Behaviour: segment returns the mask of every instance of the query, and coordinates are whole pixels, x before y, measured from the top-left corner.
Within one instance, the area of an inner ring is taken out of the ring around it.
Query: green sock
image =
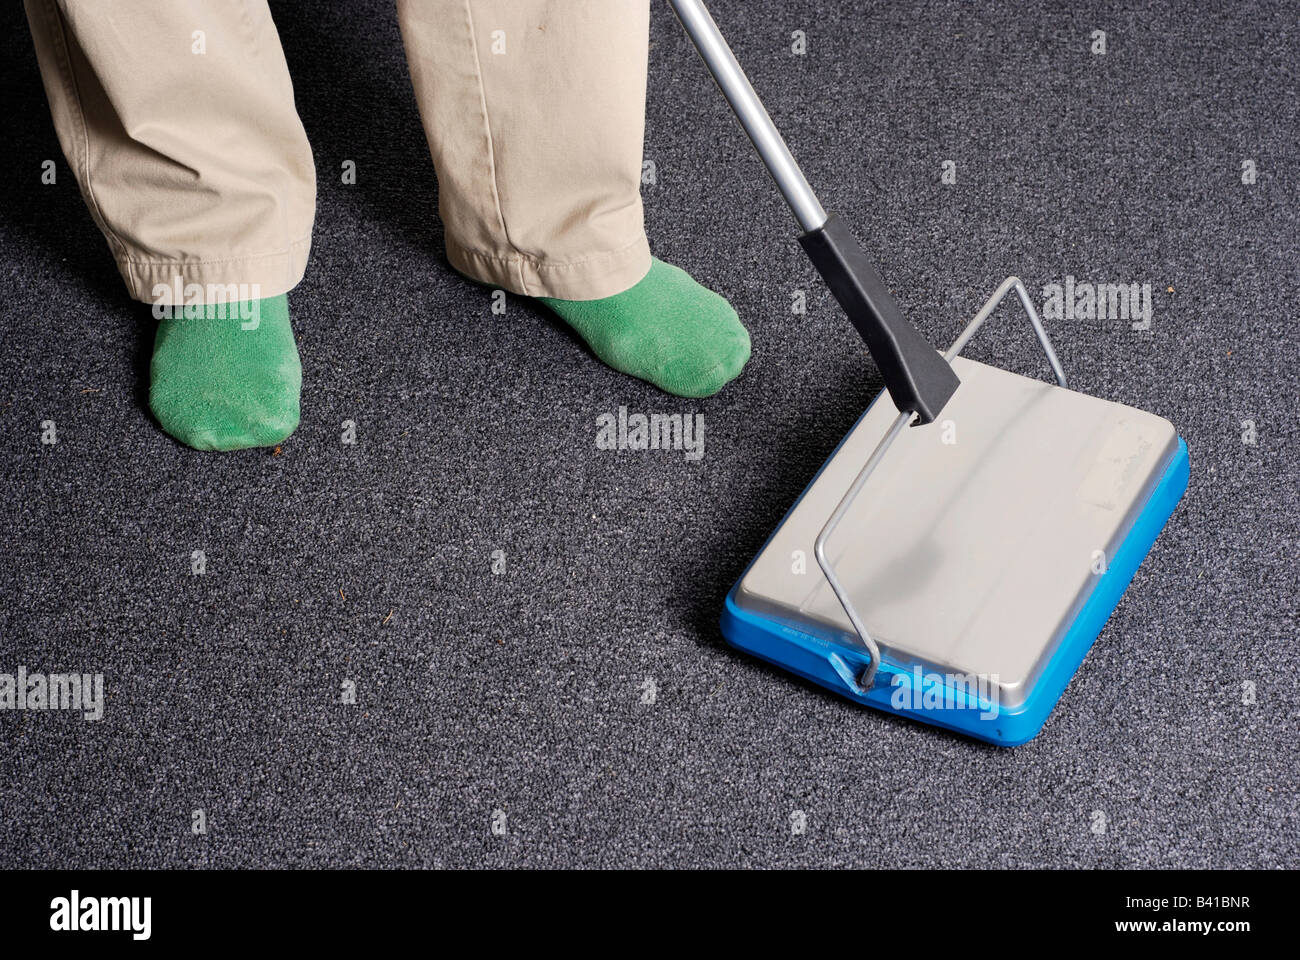
[[[151,367],[150,407],[164,431],[183,443],[198,450],[230,450],[279,444],[290,435],[299,422],[301,367],[289,319],[286,296],[238,303],[172,308],[158,325]]]
[[[739,374],[750,355],[750,337],[726,299],[702,286],[682,270],[655,258],[647,275],[630,289],[609,297],[589,301],[537,298],[561,317],[584,339],[599,359],[615,369],[647,381],[672,394],[688,397],[710,396]]]

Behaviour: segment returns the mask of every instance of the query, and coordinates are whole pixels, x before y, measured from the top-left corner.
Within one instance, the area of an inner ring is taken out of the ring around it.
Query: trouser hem
[[[264,299],[286,293],[299,283],[304,275],[311,239],[307,237],[292,244],[282,251],[257,256],[222,260],[169,260],[144,262],[127,258],[117,258],[116,263],[132,298],[145,303],[176,303],[178,289],[184,302],[194,302],[193,284],[202,287],[201,302],[218,302],[236,299]]]
[[[648,273],[652,261],[648,240],[643,235],[624,247],[560,263],[550,263],[520,255],[500,256],[469,249],[447,236],[446,247],[449,261],[455,269],[474,280],[521,295],[574,300],[593,300],[615,295],[632,287]]]

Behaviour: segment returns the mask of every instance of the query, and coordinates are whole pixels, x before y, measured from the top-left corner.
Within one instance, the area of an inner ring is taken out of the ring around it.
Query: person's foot
[[[301,366],[289,318],[285,295],[241,303],[172,308],[158,326],[151,366],[150,408],[165,432],[181,442],[196,449],[224,451],[279,444],[291,434],[299,422]]]
[[[705,397],[713,394],[738,375],[750,356],[750,337],[727,300],[697,283],[685,271],[654,258],[648,274],[629,290],[606,298],[588,301],[536,298],[563,318],[586,342],[599,359],[615,369],[647,381],[672,394],[687,397]]]

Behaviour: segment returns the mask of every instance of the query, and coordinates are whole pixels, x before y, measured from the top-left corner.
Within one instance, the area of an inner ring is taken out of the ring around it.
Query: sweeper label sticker
[[[1140,426],[1131,420],[1126,419],[1121,421],[1103,442],[1094,461],[1077,488],[1076,495],[1082,501],[1110,511],[1129,501],[1135,484],[1140,478],[1136,474],[1152,444],[1144,435]]]

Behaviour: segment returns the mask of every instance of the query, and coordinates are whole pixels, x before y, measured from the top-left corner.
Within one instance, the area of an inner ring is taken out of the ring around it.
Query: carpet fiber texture
[[[713,0],[712,10],[824,203],[852,224],[913,321],[934,344],[947,344],[1005,276],[1019,274],[1037,297],[1054,282],[1150,284],[1150,329],[1133,330],[1131,318],[1049,318],[1046,323],[1075,388],[1162,414],[1178,427],[1192,452],[1191,488],[1037,740],[1005,751],[856,706],[728,649],[716,625],[725,592],[881,385],[871,361],[798,246],[792,219],[665,4],[654,3],[646,146],[655,176],[644,190],[652,249],[730,299],[752,334],[753,356],[742,377],[709,400],[680,400],[600,365],[550,312],[513,298],[496,314],[491,292],[456,277],[443,256],[435,186],[390,1],[273,3],[321,182],[308,276],[289,298],[304,371],[301,427],[281,448],[212,456],[165,437],[147,413],[150,312],[128,300],[57,147],[19,6],[0,10],[0,64],[10,121],[0,147],[0,478],[0,671],[103,673],[104,718],[90,722],[71,712],[0,712],[0,866],[1295,866],[1300,860],[1300,676],[1297,266],[1300,262],[1300,33],[1288,2],[1012,3]],[[600,449],[598,418],[628,412],[703,415],[703,453]],[[1048,377],[1033,336],[1010,304],[972,343],[969,357]],[[57,183],[40,183],[45,159],[57,160]],[[339,182],[343,161],[356,161],[356,184]]]

